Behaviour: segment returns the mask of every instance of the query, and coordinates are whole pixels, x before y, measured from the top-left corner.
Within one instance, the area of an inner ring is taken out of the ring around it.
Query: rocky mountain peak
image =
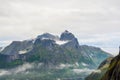
[[[43,34],[38,36],[37,38],[40,39],[50,39],[55,40],[53,39],[58,39],[58,36],[53,35],[49,33],[43,33]]]
[[[42,39],[37,39],[34,44],[36,45],[40,44],[39,45],[46,47],[53,46],[55,43],[55,41],[50,39],[40,40]]]
[[[61,35],[60,39],[56,39],[56,36],[53,35],[48,33],[45,33],[32,40],[18,41],[14,41],[9,45],[1,52],[0,51],[1,55],[9,56],[5,59],[8,61],[12,61],[20,59],[20,60],[24,60],[25,62],[34,61],[39,61],[43,63],[51,64],[58,65],[62,63],[68,63],[73,64],[77,62],[81,68],[86,66],[85,65],[81,63],[83,63],[87,64],[86,68],[95,68],[96,66],[96,64],[101,63],[101,61],[105,59],[105,58],[109,56],[107,53],[101,50],[96,48],[94,49],[91,47],[86,47],[82,48],[81,49],[82,45],[80,46],[78,41],[76,37],[70,32],[66,30]],[[2,66],[1,63],[0,66]],[[12,59],[11,57],[12,55]],[[17,63],[16,65],[18,65]]]
[[[75,36],[70,32],[66,30],[61,34],[60,39],[61,40],[70,40],[75,39]]]

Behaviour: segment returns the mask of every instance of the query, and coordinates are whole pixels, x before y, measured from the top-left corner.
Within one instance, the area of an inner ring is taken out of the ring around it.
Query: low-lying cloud
[[[26,63],[18,67],[11,69],[7,70],[3,69],[0,70],[0,76],[9,75],[15,74],[19,73],[26,72],[26,70],[28,70],[34,68],[34,63]]]
[[[120,4],[119,6],[120,2],[119,0],[93,0],[68,0],[59,0],[61,1],[55,0],[8,0],[1,0],[0,3],[0,44],[1,44],[5,43],[1,41],[3,41],[22,40],[30,38],[33,38],[42,33],[47,32],[57,34],[67,29],[78,35],[79,35],[78,38],[82,40],[84,45],[84,42],[88,41],[91,44],[89,45],[94,44],[94,41],[98,43],[94,45],[97,46],[99,46],[98,44],[100,44],[103,42],[104,42],[108,45],[112,45],[115,49],[118,45],[117,45],[113,43],[116,42],[118,43],[118,39],[114,38],[114,36],[119,37],[120,35],[120,34],[116,36],[116,34],[112,35],[110,34],[113,33],[119,32],[120,28],[120,10],[119,12]],[[92,38],[86,38],[86,39],[80,36],[86,36],[88,35],[91,37],[97,35],[95,34],[102,35],[104,36],[102,37],[100,36]],[[108,39],[112,41],[108,42],[107,41]],[[117,51],[118,50],[114,51],[117,52]],[[103,35],[105,34],[106,36]],[[101,46],[99,47],[101,47],[104,48]]]

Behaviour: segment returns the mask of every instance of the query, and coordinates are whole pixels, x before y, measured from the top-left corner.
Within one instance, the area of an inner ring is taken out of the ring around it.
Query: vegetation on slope
[[[111,58],[108,58],[100,64],[100,65],[97,70],[93,72],[87,77],[86,78],[85,80],[100,80],[102,77],[106,72],[109,66],[111,61],[113,58],[114,57],[109,57]]]
[[[109,67],[107,71],[104,76],[103,76],[101,80],[120,80],[120,54],[114,58],[113,59],[111,62]]]

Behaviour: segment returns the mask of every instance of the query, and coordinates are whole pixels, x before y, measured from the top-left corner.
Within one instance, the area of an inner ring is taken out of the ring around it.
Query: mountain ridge
[[[62,63],[66,63],[73,64],[77,62],[79,63],[79,67],[83,68],[86,67],[90,68],[94,68],[100,64],[101,62],[102,61],[109,56],[111,56],[110,54],[103,51],[99,48],[88,46],[83,45],[79,45],[79,43],[76,37],[70,32],[66,30],[59,36],[61,37],[55,36],[49,33],[45,33],[40,35],[36,38],[32,40],[18,41],[14,41],[3,50],[0,55],[3,55],[7,56],[7,61],[11,62],[15,60],[19,60],[21,62],[27,61],[29,62],[34,61],[38,60],[36,61],[51,63],[55,65],[61,64]],[[89,66],[85,66],[81,64],[84,63],[88,65]]]

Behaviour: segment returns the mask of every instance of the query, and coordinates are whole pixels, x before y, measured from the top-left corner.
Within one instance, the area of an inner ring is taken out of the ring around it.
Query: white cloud
[[[17,74],[18,73],[22,73],[23,72],[24,73],[28,70],[34,68],[34,63],[29,64],[31,63],[26,63],[22,65],[15,68],[6,70],[4,69],[0,69],[0,76],[9,75]]]
[[[23,39],[32,38],[44,32],[49,32],[57,34],[67,29],[78,35],[80,35],[77,37],[81,39],[79,40],[85,43],[87,42],[93,44],[96,42],[100,42],[94,45],[99,46],[98,44],[103,44],[103,42],[107,44],[108,45],[118,46],[117,44],[119,43],[118,38],[114,38],[114,36],[119,37],[120,35],[112,34],[111,36],[111,33],[114,33],[119,32],[120,28],[120,13],[119,8],[120,10],[120,4],[119,6],[120,1],[118,0],[71,0],[0,0],[0,40],[3,41],[3,40],[7,41],[18,40]],[[89,38],[85,38],[79,36],[89,36],[87,37]],[[117,43],[113,44],[111,44],[115,42]]]
[[[86,73],[87,72],[89,74],[93,72],[93,71],[97,71],[93,69],[83,68],[85,69],[73,69],[73,72],[78,73]]]

